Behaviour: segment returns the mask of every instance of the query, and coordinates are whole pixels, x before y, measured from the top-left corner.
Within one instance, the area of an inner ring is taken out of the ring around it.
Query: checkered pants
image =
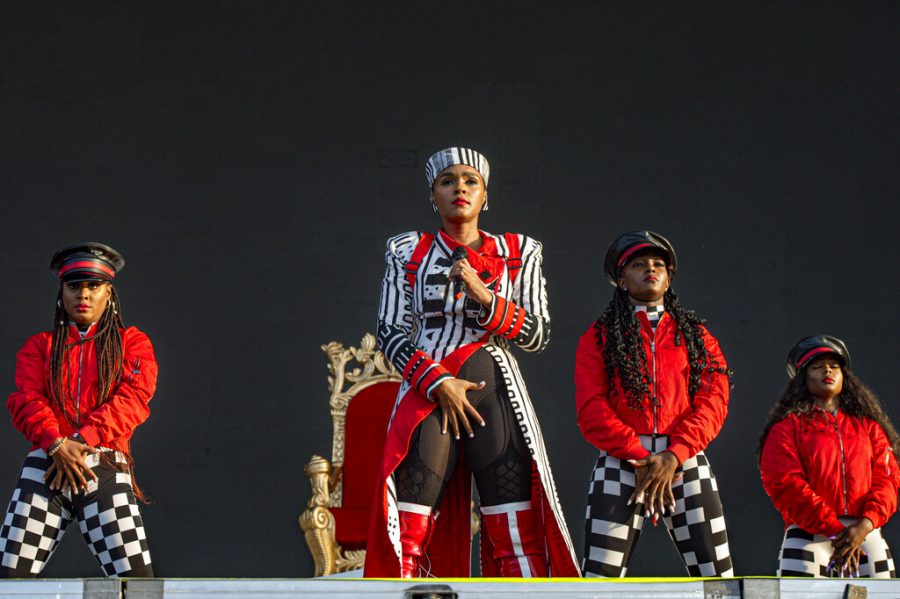
[[[101,460],[98,454],[88,455],[85,460],[98,477],[98,481],[90,481],[86,492],[73,495],[69,489],[64,493],[50,490],[43,477],[52,462],[43,450],[37,449],[28,454],[0,531],[0,578],[30,578],[39,575],[62,538],[69,523],[75,518],[84,537],[106,576],[154,576],[142,519],[133,492],[129,473],[120,471]],[[115,461],[124,465],[125,456],[115,451]]]
[[[592,474],[589,490],[585,529],[585,546],[582,570],[585,577],[625,577],[631,555],[639,537],[644,520],[642,503],[625,505],[635,488],[634,467],[602,451]],[[734,576],[723,511],[715,477],[704,454],[700,452],[677,469],[684,474],[681,479],[674,482],[675,512],[662,518],[670,536],[675,543],[690,576],[716,576],[729,577]],[[641,435],[641,442],[652,454],[665,450],[669,438],[662,436],[653,437]]]
[[[778,576],[815,577],[835,577],[839,574],[827,570],[827,566],[831,559],[833,548],[829,539],[821,534],[814,535],[803,530],[794,525],[790,525],[785,532],[780,555]],[[894,562],[889,548],[880,528],[869,533],[861,545],[864,554],[860,561],[859,576],[867,578],[896,578]],[[840,522],[846,526],[854,523],[857,519],[840,517]]]

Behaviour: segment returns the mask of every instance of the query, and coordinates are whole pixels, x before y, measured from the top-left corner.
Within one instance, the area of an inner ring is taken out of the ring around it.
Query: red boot
[[[402,555],[401,562],[401,578],[407,578],[418,577],[421,559],[424,554],[434,528],[434,518],[429,507],[403,503],[403,507],[413,507],[418,511],[399,510],[400,538]]]
[[[501,577],[548,577],[548,570],[542,522],[538,521],[529,501],[481,507],[483,530],[493,548],[492,557],[500,562]]]

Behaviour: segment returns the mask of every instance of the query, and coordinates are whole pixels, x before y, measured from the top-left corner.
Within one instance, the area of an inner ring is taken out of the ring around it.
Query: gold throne
[[[383,354],[376,349],[374,336],[366,332],[358,347],[345,348],[341,343],[333,342],[321,346],[328,358],[330,409],[333,426],[333,443],[331,461],[318,455],[313,456],[303,469],[309,478],[312,492],[305,511],[299,517],[299,523],[315,563],[315,577],[362,568],[365,558],[365,546],[371,507],[381,463],[387,426],[401,380],[400,376]]]

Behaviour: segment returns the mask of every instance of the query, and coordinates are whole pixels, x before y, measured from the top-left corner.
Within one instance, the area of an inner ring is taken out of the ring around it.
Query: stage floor
[[[748,577],[722,580],[718,579],[545,579],[532,581],[491,579],[367,580],[342,578],[298,579],[136,579],[132,580],[76,579],[0,580],[0,598],[33,599],[149,599],[178,598],[189,599],[318,597],[332,599],[357,598],[392,598],[428,599],[440,597],[511,599],[527,594],[529,598],[560,597],[568,598],[689,599],[833,599],[874,597],[886,599],[900,597],[900,580],[863,580],[787,579]]]

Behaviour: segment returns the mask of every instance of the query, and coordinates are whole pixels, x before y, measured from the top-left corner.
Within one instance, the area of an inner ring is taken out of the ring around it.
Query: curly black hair
[[[648,393],[651,379],[640,331],[640,325],[626,291],[617,286],[613,297],[605,311],[595,322],[597,341],[602,353],[607,374],[611,380],[618,375],[629,407],[635,410],[643,409],[642,400]],[[703,329],[707,322],[680,305],[674,290],[668,289],[663,296],[665,309],[676,322],[675,345],[685,344],[690,368],[688,393],[692,399],[701,386],[701,377],[706,372],[725,374],[731,381],[732,371],[713,358],[709,353],[703,341]],[[616,386],[611,386],[610,393],[614,395],[618,392]],[[656,404],[658,398],[650,396],[650,401]]]
[[[895,456],[900,456],[900,436],[887,415],[879,398],[848,367],[842,367],[843,384],[839,399],[839,407],[844,413],[856,417],[866,417],[876,422],[882,429],[888,438]],[[756,455],[759,464],[764,443],[772,427],[790,414],[806,415],[812,412],[815,402],[807,387],[807,368],[805,367],[798,371],[788,384],[781,396],[770,411],[762,433],[759,439]]]

